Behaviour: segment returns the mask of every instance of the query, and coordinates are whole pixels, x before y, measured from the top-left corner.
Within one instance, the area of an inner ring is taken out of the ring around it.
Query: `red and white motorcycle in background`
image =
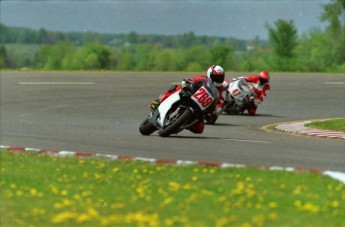
[[[239,79],[241,80],[236,80],[230,83],[228,90],[228,94],[223,107],[223,111],[229,114],[243,114],[244,111],[247,110],[250,104],[254,99],[255,97],[255,93],[252,85],[249,83],[244,79]]]
[[[183,87],[180,91],[176,92],[163,101],[155,111],[151,110],[147,118],[140,124],[139,130],[142,135],[149,135],[157,130],[160,137],[167,137],[172,134],[176,134],[193,125],[204,118],[205,113],[213,111],[214,108],[217,101],[218,92],[215,86],[211,83],[205,83],[201,81],[193,83],[189,86]]]
[[[255,94],[253,87],[253,86],[244,79],[241,79],[231,82],[228,88],[222,111],[232,115],[239,114],[243,114],[244,111],[248,109],[249,106],[252,102],[254,100]],[[207,113],[205,117],[205,120],[207,124],[215,124],[220,114],[217,114],[213,112],[211,113]]]

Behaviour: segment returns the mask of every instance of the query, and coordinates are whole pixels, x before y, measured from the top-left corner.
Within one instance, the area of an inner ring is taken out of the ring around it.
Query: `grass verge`
[[[343,119],[337,119],[322,121],[318,121],[310,123],[305,125],[306,127],[310,127],[319,129],[328,130],[333,130],[338,131],[345,132],[345,118]]]
[[[77,225],[90,226],[307,226],[345,226],[345,185],[321,174],[306,172],[265,171],[252,168],[215,168],[211,167],[163,165],[140,162],[124,161],[115,161],[91,158],[64,158],[41,155],[34,155],[29,152],[17,152],[1,151],[1,188],[0,197],[1,226],[73,226]]]

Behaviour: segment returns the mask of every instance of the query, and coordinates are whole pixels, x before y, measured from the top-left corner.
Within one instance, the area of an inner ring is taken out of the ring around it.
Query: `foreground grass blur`
[[[326,130],[332,130],[345,132],[345,118],[343,119],[335,119],[324,121],[318,121],[307,124],[305,125],[308,127],[316,128]]]
[[[31,154],[27,152],[20,153],[5,151],[1,151],[1,205],[1,226],[73,226],[77,225],[88,226],[307,226],[345,226],[345,184],[319,174],[302,172],[265,171],[252,168],[215,168],[211,167],[159,165],[150,163],[86,158],[62,158]]]

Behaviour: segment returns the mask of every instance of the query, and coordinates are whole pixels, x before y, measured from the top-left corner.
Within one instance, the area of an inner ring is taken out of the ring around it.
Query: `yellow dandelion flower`
[[[60,209],[64,207],[62,203],[57,202],[53,204],[53,207],[57,209]]]
[[[81,197],[79,194],[75,194],[74,193],[73,198],[78,201],[79,199],[80,201]]]
[[[102,175],[98,173],[94,173],[94,176],[95,180],[100,180],[102,177]]]
[[[181,186],[179,186],[181,185],[176,182],[169,182],[169,187],[171,191],[175,191],[179,190]]]
[[[309,202],[305,203],[301,208],[302,210],[307,211],[314,213],[320,212],[318,211],[320,210],[319,206],[313,204]]]
[[[33,187],[30,191],[30,195],[34,197],[38,195],[36,194],[38,194],[36,189],[34,188]]]
[[[163,204],[166,205],[170,204],[174,199],[171,197],[167,197],[169,198],[165,198],[163,201]]]
[[[301,207],[302,206],[302,202],[300,200],[296,200],[295,202],[294,200],[294,206],[297,207]]]
[[[165,220],[164,219],[165,226],[173,226],[174,224],[174,220],[169,218]]]
[[[66,190],[62,190],[61,193],[62,196],[67,196],[68,195],[68,191]]]
[[[80,194],[84,197],[87,197],[92,195],[92,192],[90,191],[84,191]]]
[[[189,184],[185,184],[183,187],[184,190],[189,190],[193,187]]]
[[[113,224],[119,224],[124,223],[124,217],[121,215],[110,215],[106,217],[101,219],[101,224],[107,226]]]
[[[158,188],[158,193],[162,195],[167,195],[167,192],[162,188]]]
[[[336,200],[332,202],[331,205],[331,206],[335,208],[339,207],[339,203],[340,205],[339,201],[336,201]]]
[[[70,200],[66,199],[63,199],[62,203],[64,207],[71,206],[73,204]]]
[[[99,217],[99,215],[98,211],[93,208],[88,208],[87,213],[88,215],[94,218]]]
[[[270,202],[268,205],[268,207],[272,209],[277,208],[277,203],[275,202]]]
[[[20,197],[21,196],[24,194],[23,191],[19,190],[16,191],[16,196]]]
[[[91,219],[93,218],[88,215],[88,214],[82,213],[84,214],[79,214],[76,218],[76,222],[79,223],[83,223],[89,221],[93,220]]]
[[[219,197],[218,200],[219,202],[223,202],[227,200],[227,197],[223,195]]]
[[[116,167],[112,169],[112,172],[118,172],[120,170],[118,169],[120,168]]]
[[[194,176],[192,177],[192,181],[197,181],[198,179],[198,177]]]
[[[52,220],[51,218],[52,223],[60,223],[70,220],[75,219],[77,217],[77,213],[71,212],[70,211],[66,212],[58,213],[57,215],[53,216]]]
[[[246,194],[248,198],[252,198],[256,193],[256,191],[251,189],[246,189]]]
[[[242,194],[244,189],[245,189],[245,184],[243,182],[239,181],[238,183],[237,181],[236,188],[232,190],[231,194],[238,195]]]
[[[53,194],[57,195],[58,193],[59,195],[59,191],[57,187],[53,185],[50,186],[52,187],[50,187]]]
[[[216,220],[216,225],[214,226],[219,227],[227,226],[228,222],[229,222],[228,219],[229,218],[223,217],[220,218]]]

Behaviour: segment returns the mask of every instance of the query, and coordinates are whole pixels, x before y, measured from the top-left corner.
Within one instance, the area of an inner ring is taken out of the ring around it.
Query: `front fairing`
[[[157,119],[157,123],[162,127],[164,124],[164,120],[168,112],[172,107],[172,106],[178,102],[180,102],[180,97],[179,92],[175,92],[175,93],[171,95],[159,105],[158,109],[159,115]]]

